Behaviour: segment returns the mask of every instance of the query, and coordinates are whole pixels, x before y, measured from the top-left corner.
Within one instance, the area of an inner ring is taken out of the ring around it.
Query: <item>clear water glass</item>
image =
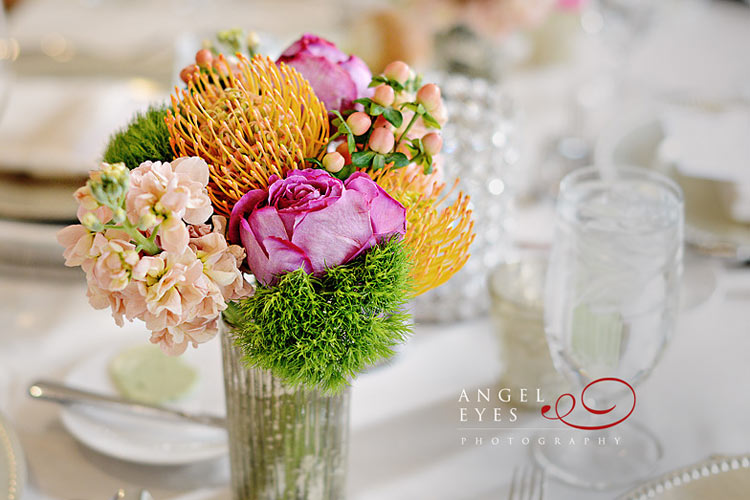
[[[632,167],[600,169],[588,167],[568,175],[561,183],[556,216],[556,233],[545,288],[545,328],[551,354],[556,367],[577,389],[576,398],[587,384],[602,377],[615,377],[635,386],[648,375],[658,361],[674,331],[679,307],[679,293],[682,270],[684,209],[681,190],[673,181],[654,171]],[[661,447],[645,428],[634,425],[631,419],[600,433],[622,435],[622,444],[618,446],[567,449],[537,448],[535,455],[553,474],[572,483],[600,488],[629,483],[649,473],[661,455]],[[622,397],[624,385],[602,384],[606,389],[587,392],[589,408],[608,409]]]

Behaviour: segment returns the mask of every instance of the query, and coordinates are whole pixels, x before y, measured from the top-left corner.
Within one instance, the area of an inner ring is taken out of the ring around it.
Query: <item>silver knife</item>
[[[45,400],[67,405],[72,404],[84,404],[119,411],[123,411],[139,416],[159,418],[166,418],[219,428],[226,428],[226,422],[224,418],[206,414],[189,413],[184,411],[166,408],[160,406],[143,403],[128,399],[91,392],[51,381],[40,380],[33,383],[28,390],[29,395],[34,399]]]

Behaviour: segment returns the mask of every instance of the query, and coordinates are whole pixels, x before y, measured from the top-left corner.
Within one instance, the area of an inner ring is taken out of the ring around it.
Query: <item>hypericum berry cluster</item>
[[[420,76],[415,74],[405,62],[396,61],[389,64],[382,74],[373,78],[370,87],[375,87],[372,98],[363,98],[353,101],[362,109],[345,111],[343,115],[337,111],[333,111],[332,132],[327,153],[320,162],[309,159],[340,179],[345,179],[357,168],[380,170],[391,163],[396,169],[412,164],[420,165],[426,175],[432,173],[434,164],[433,157],[439,153],[442,147],[442,138],[439,131],[447,118],[439,87],[432,83],[422,85]]]
[[[196,53],[193,63],[182,69],[179,75],[183,83],[188,83],[195,74],[212,67],[219,75],[226,75],[229,71],[235,69],[231,58],[218,57],[220,53],[235,54],[239,52],[246,53],[251,59],[255,54],[259,44],[259,39],[256,33],[252,32],[246,34],[242,29],[233,29],[218,32],[215,43],[210,40],[203,40],[203,48]]]

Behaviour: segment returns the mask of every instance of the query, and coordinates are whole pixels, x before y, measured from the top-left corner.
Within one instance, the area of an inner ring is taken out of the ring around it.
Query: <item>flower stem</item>
[[[161,251],[155,242],[155,237],[157,233],[158,227],[154,229],[151,237],[147,237],[126,219],[121,226],[115,227],[115,229],[119,229],[126,232],[143,252],[149,255],[155,255]]]
[[[416,112],[415,112],[407,126],[401,134],[396,142],[396,143],[393,150],[396,151],[402,140],[406,135],[412,127],[420,115]]]

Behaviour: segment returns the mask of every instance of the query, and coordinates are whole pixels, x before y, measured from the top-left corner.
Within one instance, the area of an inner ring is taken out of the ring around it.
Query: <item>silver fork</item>
[[[545,473],[543,469],[533,466],[515,467],[513,474],[511,484],[507,500],[543,500],[545,491]]]

